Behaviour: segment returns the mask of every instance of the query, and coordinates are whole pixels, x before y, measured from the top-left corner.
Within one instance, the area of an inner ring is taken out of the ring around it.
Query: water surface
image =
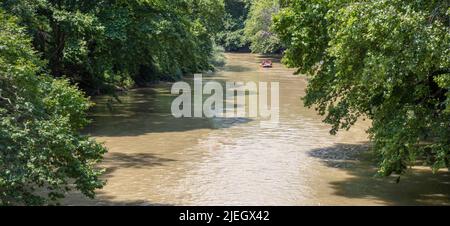
[[[170,113],[171,102],[175,96],[170,94],[170,84],[161,84],[151,88],[133,90],[120,96],[122,103],[114,104],[112,112],[105,105],[107,97],[96,98],[97,105],[92,114],[94,123],[86,130],[109,148],[102,166],[107,169],[104,177],[108,183],[103,189],[98,191],[98,197],[94,200],[87,199],[78,194],[70,195],[65,204],[74,205],[392,205],[449,204],[450,178],[448,171],[441,171],[434,175],[426,168],[416,168],[401,178],[399,184],[394,177],[374,178],[375,166],[368,148],[368,140],[365,131],[368,127],[368,122],[357,123],[350,131],[341,132],[336,137],[329,134],[330,127],[322,123],[322,119],[314,110],[303,107],[302,100],[307,82],[304,77],[293,75],[294,70],[285,68],[276,59],[273,69],[263,69],[258,66],[263,57],[250,54],[227,54],[227,65],[218,72],[204,75],[205,79],[223,83],[227,81],[275,81],[280,83],[280,126],[273,128],[261,128],[259,119],[245,118],[224,119],[190,118],[175,119]]]

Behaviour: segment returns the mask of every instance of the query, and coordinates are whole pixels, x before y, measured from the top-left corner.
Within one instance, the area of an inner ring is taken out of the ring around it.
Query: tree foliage
[[[31,47],[31,41],[24,33],[23,29],[17,25],[16,19],[6,15],[0,10],[0,157],[0,205],[13,205],[24,204],[33,205],[51,203],[64,196],[65,192],[71,189],[76,189],[90,197],[94,197],[94,190],[103,186],[103,182],[99,178],[101,171],[95,168],[94,164],[100,160],[105,150],[102,146],[89,138],[78,134],[78,130],[87,124],[86,113],[91,104],[83,94],[64,79],[54,79],[44,72],[45,63],[40,59]]]
[[[245,22],[245,26],[244,33],[246,38],[250,43],[250,48],[252,52],[265,54],[272,53],[280,51],[282,47],[280,41],[277,36],[273,33],[271,29],[272,23],[272,16],[278,12],[280,8],[279,4],[279,0],[256,0],[252,2],[249,12],[247,20]]]
[[[136,83],[140,85],[156,80],[173,80],[178,78],[184,73],[193,73],[212,68],[208,60],[213,54],[213,37],[221,25],[224,5],[222,0],[184,0],[180,1],[168,0],[133,0],[129,1],[115,0],[91,1],[67,0],[58,1],[52,0],[5,0],[1,5],[7,12],[18,16],[22,25],[26,27],[28,32],[33,38],[33,44],[36,49],[48,62],[51,74],[57,77],[65,75],[74,83],[78,83],[81,88],[93,94],[107,92],[117,86],[126,86]]]
[[[450,8],[447,0],[423,0],[411,1],[389,0],[361,0],[357,1],[343,0],[337,1],[323,0],[282,1],[283,9],[274,19],[274,29],[287,48],[283,62],[292,67],[297,67],[299,72],[311,75],[304,101],[306,106],[315,106],[319,113],[326,116],[324,121],[332,125],[331,133],[350,128],[360,117],[368,117],[373,121],[369,132],[374,143],[374,148],[380,157],[380,173],[384,175],[404,171],[406,167],[415,163],[418,158],[422,159],[436,170],[450,165]]]
[[[224,9],[223,0],[112,0],[91,1],[69,0],[2,0],[0,4],[0,193],[0,205],[56,203],[70,189],[78,190],[88,197],[93,197],[95,189],[102,187],[104,183],[99,178],[101,171],[94,167],[106,150],[92,139],[78,133],[87,123],[86,112],[92,104],[78,88],[92,95],[111,92],[118,87],[147,84],[156,80],[176,80],[183,74],[213,69],[213,63],[220,63],[220,48],[214,45],[214,38],[221,26]]]
[[[216,41],[219,45],[223,46],[226,51],[237,51],[248,48],[249,43],[244,34],[244,30],[245,22],[247,18],[249,12],[249,8],[252,1],[250,0],[225,0],[225,15],[223,21],[222,30],[216,34]]]

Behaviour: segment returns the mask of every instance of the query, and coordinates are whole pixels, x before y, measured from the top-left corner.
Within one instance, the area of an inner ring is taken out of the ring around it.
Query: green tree
[[[319,113],[326,116],[324,121],[332,125],[331,133],[350,128],[360,117],[368,117],[372,122],[372,126],[368,131],[374,143],[374,147],[380,158],[380,174],[388,175],[394,172],[400,173],[419,159],[425,160],[434,170],[450,166],[450,43],[450,8],[447,0],[422,0],[414,1],[386,0],[351,1],[347,0],[336,1],[326,0],[303,0],[301,1],[282,1],[284,7],[274,20],[274,28],[287,48],[283,62],[290,66],[299,68],[299,73],[308,73],[310,77],[306,95],[304,99],[305,105],[310,107],[315,106]]]
[[[167,0],[134,0],[128,1],[116,0],[94,1],[62,0],[34,0],[30,1],[20,0],[4,0],[1,5],[6,11],[18,16],[19,23],[27,28],[27,32],[33,37],[33,44],[36,50],[41,53],[42,58],[48,61],[51,74],[56,77],[65,75],[74,83],[90,94],[96,94],[110,92],[118,86],[144,85],[155,80],[174,80],[180,78],[183,73],[193,73],[213,68],[208,59],[212,57],[213,51],[213,38],[221,24],[224,11],[224,5],[223,0],[200,1],[188,0],[179,1]]]
[[[214,44],[214,36],[221,27],[224,5],[223,0],[134,0],[128,1],[116,0],[94,1],[64,0],[5,0],[0,3],[0,151],[0,204],[8,205],[19,204],[42,204],[56,202],[67,190],[76,189],[90,197],[94,197],[94,190],[104,185],[99,178],[101,171],[94,167],[106,150],[88,137],[79,135],[79,130],[87,124],[86,112],[92,104],[73,84],[92,95],[111,92],[118,87],[147,84],[156,80],[174,80],[186,73],[192,73],[213,69],[212,63],[219,63],[218,49]]]
[[[272,23],[272,16],[278,12],[280,8],[279,4],[279,0],[257,0],[252,3],[250,8],[247,20],[245,22],[245,26],[244,33],[246,38],[250,43],[250,48],[252,52],[265,54],[272,53],[280,51],[282,47],[280,41],[277,36],[273,33],[271,29]]]
[[[223,21],[223,25],[222,31],[217,33],[216,37],[216,41],[219,45],[223,46],[226,51],[238,51],[242,49],[248,48],[249,43],[244,34],[245,21],[247,18],[251,1],[252,0],[225,0],[225,13]]]
[[[24,33],[24,29],[18,26],[15,18],[5,15],[0,9],[0,160],[0,205],[37,205],[57,202],[68,190],[75,189],[80,191],[88,197],[94,197],[94,190],[102,187],[104,182],[99,179],[101,170],[95,168],[95,164],[101,159],[106,150],[99,144],[85,136],[79,135],[78,131],[88,123],[86,112],[92,104],[84,95],[64,79],[54,79],[45,73],[44,63],[31,47],[31,41]]]

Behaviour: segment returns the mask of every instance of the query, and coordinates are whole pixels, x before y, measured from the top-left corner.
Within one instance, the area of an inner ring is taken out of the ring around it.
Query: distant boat
[[[263,60],[261,64],[261,67],[266,68],[272,68],[272,61],[270,60]]]

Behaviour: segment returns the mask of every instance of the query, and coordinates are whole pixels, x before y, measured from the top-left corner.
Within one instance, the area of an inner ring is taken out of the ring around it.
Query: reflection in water
[[[106,168],[105,178],[109,183],[99,192],[96,200],[89,200],[78,194],[71,194],[65,204],[98,205],[276,205],[364,205],[393,204],[449,204],[450,178],[446,170],[433,176],[427,168],[416,168],[402,178],[399,184],[395,183],[395,178],[374,178],[375,168],[367,150],[369,145],[365,131],[368,123],[360,123],[350,130],[334,136],[328,135],[329,128],[314,111],[303,107],[301,100],[307,82],[303,77],[292,75],[293,70],[284,68],[276,59],[272,69],[263,69],[258,66],[262,57],[249,54],[227,54],[228,63],[220,72],[204,75],[204,79],[221,82],[232,81],[276,81],[280,83],[280,122],[277,128],[261,128],[258,119],[240,118],[187,118],[175,119],[170,112],[170,106],[174,96],[170,94],[170,84],[162,84],[150,89],[138,89],[121,96],[122,103],[115,104],[111,113],[106,106],[106,98],[96,98],[97,105],[92,115],[94,123],[85,131],[104,143],[109,149],[102,166]]]

